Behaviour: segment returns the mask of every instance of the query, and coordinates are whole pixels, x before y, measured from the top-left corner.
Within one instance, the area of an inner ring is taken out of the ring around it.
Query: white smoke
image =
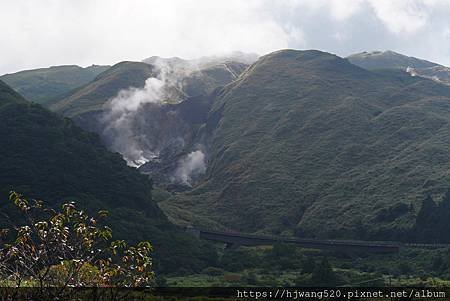
[[[140,137],[136,136],[133,127],[134,120],[140,107],[144,104],[149,103],[160,104],[164,96],[164,80],[159,78],[150,78],[146,80],[144,88],[140,89],[136,88],[130,88],[119,92],[117,96],[108,101],[105,106],[105,111],[102,120],[105,125],[104,133],[110,137],[111,148],[116,151],[122,154],[124,158],[130,166],[137,167],[149,161],[154,154],[148,154],[140,147],[139,142]]]
[[[417,76],[417,72],[415,68],[407,66],[409,67],[406,68],[406,72],[410,74],[410,75],[414,77],[415,76]]]
[[[143,88],[137,88],[133,87],[120,91],[117,95],[106,102],[101,120],[104,129],[103,136],[111,149],[120,153],[130,166],[138,167],[158,157],[161,150],[166,146],[163,141],[157,142],[151,140],[141,128],[146,125],[148,111],[143,110],[144,106],[150,104],[159,106],[169,102],[174,103],[184,100],[187,96],[184,92],[185,86],[189,84],[187,79],[201,73],[204,68],[220,64],[230,60],[237,61],[253,62],[258,57],[254,54],[235,52],[225,56],[216,56],[204,57],[193,60],[184,60],[176,57],[167,59],[154,56],[143,61],[153,66],[154,76],[147,79]],[[183,137],[174,137],[173,142],[179,145]],[[225,65],[233,76],[237,78],[237,74]]]
[[[124,158],[130,166],[137,167],[149,161],[153,158],[158,156],[158,153],[143,146],[141,142],[146,139],[145,134],[137,132],[134,127],[136,122],[139,111],[145,104],[161,105],[172,98],[176,98],[183,94],[182,89],[182,80],[197,69],[192,65],[180,67],[162,59],[155,59],[152,63],[155,68],[155,76],[147,79],[143,88],[130,88],[119,92],[118,95],[108,101],[104,107],[104,113],[102,117],[102,121],[105,127],[104,134],[109,138],[112,149],[122,154]]]
[[[194,178],[199,175],[205,173],[206,170],[205,155],[201,150],[197,150],[190,153],[185,157],[179,161],[179,165],[175,173],[175,178],[171,180],[184,184],[191,187]]]

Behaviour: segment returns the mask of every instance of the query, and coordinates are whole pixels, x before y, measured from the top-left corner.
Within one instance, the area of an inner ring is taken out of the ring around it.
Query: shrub
[[[43,202],[37,201],[30,202],[17,193],[11,192],[10,199],[22,215],[23,225],[13,225],[11,229],[4,229],[0,232],[6,242],[0,250],[0,276],[2,280],[7,280],[10,286],[20,287],[24,282],[41,288],[91,286],[114,286],[125,287],[150,286],[154,284],[154,276],[150,254],[152,247],[149,242],[142,242],[135,246],[127,246],[125,241],[111,241],[113,231],[107,226],[100,226],[101,219],[107,215],[107,211],[100,211],[96,217],[89,216],[83,211],[77,209],[74,203],[69,203],[62,205],[61,211],[45,208]],[[47,296],[52,299],[60,296]],[[62,289],[56,292],[64,293]]]

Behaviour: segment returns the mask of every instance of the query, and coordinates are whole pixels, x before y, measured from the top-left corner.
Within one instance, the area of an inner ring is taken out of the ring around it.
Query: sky
[[[113,64],[125,60],[140,60],[155,55],[166,57],[177,56],[185,58],[197,58],[203,56],[225,54],[234,51],[252,52],[262,55],[276,50],[288,48],[301,49],[317,49],[343,56],[358,52],[376,50],[391,50],[450,66],[450,0],[226,0],[0,0],[0,74],[54,65],[73,64],[84,66],[95,64]]]

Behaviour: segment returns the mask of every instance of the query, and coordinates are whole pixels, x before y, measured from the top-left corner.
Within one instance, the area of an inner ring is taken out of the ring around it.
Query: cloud
[[[278,49],[288,47],[288,35],[274,20],[270,11],[266,11],[261,1],[245,0],[214,1],[206,0],[181,0],[165,1],[143,0],[41,0],[37,1],[19,0],[1,0],[0,5],[0,25],[2,29],[2,40],[0,73],[26,68],[62,64],[110,64],[125,60],[141,60],[152,55],[158,55],[167,57],[176,56],[188,58],[227,53],[236,50],[247,52],[265,53]]]
[[[446,0],[232,0],[225,1],[211,0],[51,0],[1,0],[0,5],[0,26],[2,30],[2,46],[0,50],[0,74],[24,69],[63,64],[113,64],[123,60],[139,60],[154,55],[193,58],[238,50],[262,54],[283,48],[318,49],[342,55],[347,55],[356,51],[379,49],[389,49],[450,65],[450,43],[446,33],[450,27],[450,2]]]
[[[379,18],[390,31],[397,34],[402,33],[412,33],[422,28],[426,25],[429,16],[428,7],[423,1],[399,0],[394,1],[390,0],[371,0],[369,1],[373,8],[377,17]]]

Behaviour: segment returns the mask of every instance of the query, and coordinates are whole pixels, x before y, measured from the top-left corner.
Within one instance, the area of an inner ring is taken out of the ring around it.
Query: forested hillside
[[[324,52],[284,50],[263,56],[233,83],[225,87],[216,97],[205,128],[210,145],[208,166],[205,177],[193,190],[163,202],[162,206],[175,221],[201,223],[247,232],[269,232],[324,237],[375,239],[406,239],[405,235],[413,227],[423,198],[429,193],[439,200],[450,184],[448,155],[450,148],[450,88],[427,79],[412,76],[401,70],[371,72],[358,67],[341,58]]]
[[[29,103],[0,80],[0,143],[1,147],[0,160],[0,198],[3,199],[1,211],[15,218],[6,202],[9,191],[14,190],[28,197],[44,200],[51,206],[57,206],[64,201],[77,201],[78,207],[93,212],[104,209],[111,212],[110,220],[115,238],[129,241],[148,240],[154,243],[157,269],[173,272],[182,267],[195,270],[200,268],[210,260],[214,260],[214,255],[209,248],[202,249],[200,244],[169,223],[164,215],[152,199],[152,182],[136,170],[128,167],[119,154],[107,151],[95,134],[85,132],[68,119],[64,119],[36,104]],[[4,224],[8,222],[3,216],[0,221]]]
[[[21,71],[16,73],[8,74],[0,76],[0,80],[2,80],[22,95],[28,100],[36,102],[44,105],[49,101],[56,97],[60,97],[62,94],[66,93],[91,81],[99,74],[109,68],[109,66],[101,66],[95,65],[84,68],[74,65],[68,65],[64,66],[56,66],[45,68]]]

